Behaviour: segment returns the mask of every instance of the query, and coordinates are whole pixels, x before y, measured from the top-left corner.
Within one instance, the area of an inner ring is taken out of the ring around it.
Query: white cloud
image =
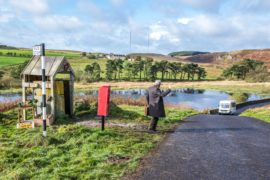
[[[15,8],[19,10],[26,11],[35,14],[43,14],[48,12],[49,10],[49,9],[48,5],[47,0],[29,0],[25,1],[19,0],[10,0],[11,5]]]
[[[227,19],[215,17],[215,16],[200,15],[196,17],[195,17],[192,23],[190,24],[191,28],[197,31],[197,33],[199,33],[203,35],[211,36],[222,35],[223,33],[232,30],[230,29],[231,24]]]
[[[94,17],[98,17],[102,16],[103,12],[102,11],[97,5],[90,1],[80,0],[77,2],[77,6],[80,12],[84,12],[85,13],[90,14]]]
[[[192,20],[192,18],[178,18],[177,23],[185,25],[189,24]]]
[[[2,23],[6,23],[10,21],[10,20],[14,18],[14,15],[12,14],[0,14],[0,22]]]
[[[239,11],[250,13],[269,13],[270,3],[270,1],[268,0],[256,0],[252,1],[248,0],[241,0],[233,3],[233,8],[238,10]]]
[[[53,15],[49,16],[41,17],[41,16],[34,18],[34,21],[38,26],[47,30],[75,30],[81,28],[81,27],[83,24],[77,17],[71,16]]]
[[[255,48],[269,47],[270,41],[269,9],[270,5],[269,0],[258,0],[254,1],[242,0],[237,1],[229,0],[224,1],[218,0],[169,0],[164,3],[164,0],[149,0],[147,3],[142,1],[136,1],[135,5],[134,1],[118,0],[109,0],[105,3],[96,1],[86,0],[61,0],[64,6],[58,6],[62,3],[51,0],[30,0],[26,1],[18,0],[0,0],[0,39],[1,43],[20,46],[21,47],[30,47],[40,41],[45,42],[48,48],[73,49],[91,51],[93,50],[106,52],[129,53],[129,34],[132,30],[132,52],[148,52],[148,32],[150,37],[150,44],[149,51],[163,53],[167,53],[171,51],[182,50],[223,51],[232,49]],[[160,7],[169,8],[170,11],[165,11]],[[158,5],[152,7],[154,3]]]
[[[173,32],[169,31],[169,28],[173,28],[174,27],[169,27],[165,25],[160,22],[158,22],[158,23],[151,26],[150,27],[150,37],[152,40],[159,41],[163,39],[166,39],[168,42],[173,43],[178,43],[180,41],[179,37],[175,36],[175,34]]]
[[[15,16],[8,8],[2,6],[2,8],[0,5],[0,22],[3,23],[7,23],[11,21]],[[1,2],[0,0],[0,4],[1,6]]]

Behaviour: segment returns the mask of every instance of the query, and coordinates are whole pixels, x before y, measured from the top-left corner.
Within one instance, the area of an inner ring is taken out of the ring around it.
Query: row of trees
[[[107,57],[103,54],[96,54],[92,53],[82,52],[81,55],[83,57],[87,57],[89,59],[93,59],[103,58]]]
[[[247,79],[257,81],[265,81],[268,79],[269,75],[267,68],[264,63],[264,62],[259,61],[250,59],[245,59],[243,61],[228,68],[223,71],[223,75],[225,78],[232,79],[244,80]]]
[[[155,62],[152,58],[148,58],[144,61],[141,57],[137,57],[134,61],[131,61],[119,59],[115,60],[108,60],[106,64],[106,68],[104,72],[105,74],[105,79],[108,80],[153,80],[158,79],[165,80],[163,79],[170,80],[185,80],[183,79],[192,80],[196,80],[194,79],[200,80],[206,77],[206,73],[205,69],[193,63],[188,64],[184,64],[179,62],[173,62],[163,61]],[[97,62],[86,66],[85,72],[89,79],[93,80],[93,81],[101,79],[101,69]]]
[[[24,54],[13,52],[8,52],[6,53],[0,52],[0,56],[4,56],[5,54],[5,56],[16,57],[32,57],[32,55],[28,54]]]
[[[175,62],[161,61],[154,62],[152,58],[147,58],[146,60],[142,60],[140,56],[133,61],[124,60],[120,59],[116,60],[108,60],[106,66],[106,80],[116,80],[125,79],[132,80],[130,79],[149,80],[154,80],[159,78],[158,75],[159,73],[161,80],[167,79],[174,80],[185,80],[183,79],[193,80],[196,78],[200,80],[206,77],[206,72],[204,68],[198,66],[198,64],[191,63],[189,64],[184,64],[179,62]],[[123,74],[125,78],[122,78]]]
[[[100,65],[96,62],[95,62],[90,65],[88,65],[86,66],[84,71],[85,71],[87,78],[85,78],[89,81],[97,81],[101,79],[101,69]]]

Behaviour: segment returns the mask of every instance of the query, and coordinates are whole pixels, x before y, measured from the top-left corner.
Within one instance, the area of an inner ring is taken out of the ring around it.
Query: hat
[[[161,84],[161,80],[156,80],[154,84],[155,85],[160,85]]]

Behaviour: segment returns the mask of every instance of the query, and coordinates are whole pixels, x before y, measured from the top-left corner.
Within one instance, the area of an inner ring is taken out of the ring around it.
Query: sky
[[[53,49],[62,49],[77,50],[89,52],[100,52],[126,54],[131,52],[156,53],[161,53],[166,54],[175,51],[193,50],[214,52],[219,51],[228,51],[246,49],[270,48],[270,0],[26,0],[0,0],[0,44],[5,44],[14,46],[30,48],[35,45],[41,43],[46,43],[46,48]],[[131,38],[131,48],[130,45],[130,36]]]

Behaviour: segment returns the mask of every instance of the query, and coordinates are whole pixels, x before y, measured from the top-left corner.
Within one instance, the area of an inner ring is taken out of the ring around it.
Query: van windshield
[[[220,107],[223,108],[230,108],[230,105],[228,104],[220,104]]]

